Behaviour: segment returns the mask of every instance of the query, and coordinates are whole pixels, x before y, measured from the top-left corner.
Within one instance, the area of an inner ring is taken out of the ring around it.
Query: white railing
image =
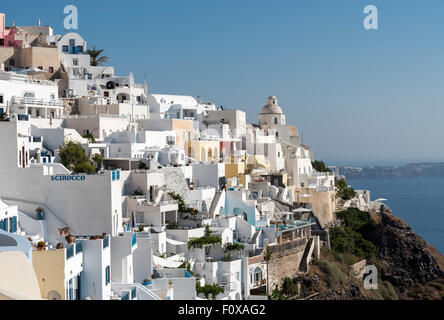
[[[237,289],[237,283],[235,282],[231,282],[231,283],[219,285],[224,289],[225,294],[226,293],[234,291],[238,290]]]
[[[62,101],[61,100],[51,99],[44,99],[28,97],[21,97],[13,96],[12,99],[12,103],[15,104],[22,105],[27,104],[32,105],[47,106],[62,107],[63,105]]]

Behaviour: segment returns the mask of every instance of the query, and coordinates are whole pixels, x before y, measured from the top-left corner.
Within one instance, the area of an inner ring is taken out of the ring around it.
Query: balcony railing
[[[64,106],[61,100],[53,99],[44,99],[28,97],[20,97],[14,96],[12,99],[12,104],[23,105],[27,104],[30,105],[47,106],[60,107]]]
[[[232,282],[227,284],[222,284],[221,287],[223,288],[225,293],[232,292],[232,291],[236,291],[237,287],[237,283],[236,282]]]

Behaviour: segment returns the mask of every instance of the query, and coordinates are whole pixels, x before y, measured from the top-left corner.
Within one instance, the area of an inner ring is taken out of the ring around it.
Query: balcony
[[[44,99],[29,97],[21,97],[13,96],[12,99],[12,104],[21,105],[46,106],[44,107],[63,107],[63,103],[61,100],[55,99]]]
[[[224,289],[224,293],[227,293],[232,292],[237,290],[237,283],[235,282],[232,282],[228,283],[219,285]]]

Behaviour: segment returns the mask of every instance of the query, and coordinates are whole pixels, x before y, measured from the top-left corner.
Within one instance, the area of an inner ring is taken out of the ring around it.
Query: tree
[[[87,140],[91,143],[95,143],[96,142],[94,137],[92,133],[89,133],[82,136],[82,137],[86,139],[89,139]]]
[[[330,172],[332,171],[328,168],[327,168],[326,164],[322,161],[315,160],[312,164],[313,168],[318,172]]]
[[[337,197],[341,198],[346,201],[351,199],[355,197],[356,193],[355,192],[352,188],[348,186],[345,179],[340,179],[336,181],[336,185],[338,190],[337,193]]]
[[[70,141],[59,150],[59,154],[61,162],[65,167],[75,173],[95,173],[96,171],[94,167],[90,162],[83,149],[80,144]]]
[[[93,161],[97,164],[97,168],[100,169],[102,165],[102,162],[104,158],[104,156],[98,153],[96,153],[92,158]]]
[[[109,59],[109,57],[105,56],[100,56],[104,51],[104,49],[96,49],[95,45],[93,48],[94,49],[88,49],[87,52],[90,55],[91,59],[91,66],[97,66],[102,65],[108,61]]]
[[[207,300],[211,294],[213,300],[217,299],[216,298],[219,294],[224,292],[224,289],[221,287],[216,283],[215,283],[211,285],[207,284],[203,287],[201,286],[199,282],[196,282],[196,290],[197,294],[203,294]]]
[[[282,284],[282,293],[288,296],[293,296],[297,294],[297,289],[293,281],[290,277],[285,277]]]

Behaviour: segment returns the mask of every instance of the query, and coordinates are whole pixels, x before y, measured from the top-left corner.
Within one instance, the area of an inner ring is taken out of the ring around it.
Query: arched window
[[[278,124],[278,119],[276,116],[274,119],[274,123],[277,124]]]
[[[212,161],[213,155],[213,153],[211,147],[208,149],[208,156],[207,160],[210,161]]]

